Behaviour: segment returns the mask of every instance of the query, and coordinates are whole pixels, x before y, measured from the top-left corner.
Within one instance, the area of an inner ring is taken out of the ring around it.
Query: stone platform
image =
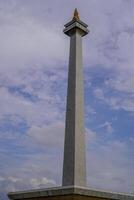
[[[108,192],[102,191],[93,190],[86,188],[77,187],[71,186],[67,186],[69,187],[60,187],[50,188],[35,190],[19,192],[13,192],[8,194],[9,199],[14,200],[134,200],[134,195],[125,194]]]

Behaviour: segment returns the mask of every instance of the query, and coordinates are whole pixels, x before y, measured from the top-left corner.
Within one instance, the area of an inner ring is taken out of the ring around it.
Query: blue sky
[[[73,11],[76,6],[79,10],[81,19],[89,25],[90,34],[83,39],[83,57],[85,100],[85,119],[87,159],[87,181],[88,187],[98,189],[119,192],[134,193],[134,131],[134,58],[133,54],[134,50],[134,0],[63,0],[0,0],[0,80],[0,187],[0,199],[6,200],[6,192],[36,188],[42,188],[52,186],[57,186],[61,184],[63,155],[64,130],[65,114],[68,62],[69,52],[69,38],[62,33],[65,23],[71,20]]]

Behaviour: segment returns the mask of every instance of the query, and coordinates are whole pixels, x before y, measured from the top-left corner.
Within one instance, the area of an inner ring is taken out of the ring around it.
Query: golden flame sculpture
[[[79,14],[77,8],[75,8],[73,18],[73,20],[80,20]]]

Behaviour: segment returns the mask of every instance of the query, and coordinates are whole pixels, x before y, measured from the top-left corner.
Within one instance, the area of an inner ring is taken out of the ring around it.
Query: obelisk
[[[87,28],[88,26],[80,20],[77,10],[75,8],[74,17],[70,22],[65,25],[64,33],[70,37],[70,50],[69,67],[68,80],[67,103],[66,117],[65,140],[64,152],[63,175],[63,181],[61,187],[56,187],[32,190],[26,191],[12,192],[8,193],[9,200],[134,200],[134,195],[115,193],[93,190],[86,188],[86,176],[85,141],[84,121],[83,102],[83,95],[82,60],[82,37],[89,33]]]
[[[64,152],[63,167],[63,171],[62,186],[86,186],[86,174],[85,141],[84,118],[84,113],[83,82],[82,56],[82,37],[89,33],[87,28],[88,26],[80,20],[79,15],[77,9],[75,9],[73,18],[70,22],[65,25],[64,33],[70,37],[70,50],[69,63],[68,82],[67,97],[66,116],[65,133]]]

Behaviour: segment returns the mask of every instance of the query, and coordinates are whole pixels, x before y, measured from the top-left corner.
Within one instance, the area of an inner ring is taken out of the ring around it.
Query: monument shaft
[[[84,31],[79,27],[77,27],[77,25],[81,25],[82,26],[84,24],[79,24],[80,20],[74,19],[74,21],[71,25],[69,24],[65,25],[66,29],[64,30],[65,34],[69,35],[70,37],[70,49],[69,64],[68,83],[67,98],[66,117],[65,136],[64,151],[63,172],[63,176],[62,185],[65,186],[73,185],[78,186],[86,186],[86,165],[85,142],[84,119],[84,104],[83,99],[84,101],[83,94],[83,81],[82,58],[82,38]],[[71,28],[73,25],[74,23],[74,27],[68,30],[69,25]],[[66,31],[67,28],[67,33]]]
[[[71,36],[70,41],[70,51],[69,66],[68,81],[67,102],[66,119],[65,138],[64,155],[63,176],[63,185],[85,185],[86,183],[86,177],[85,144],[84,129],[84,125],[83,118],[84,120],[83,111],[83,88],[82,67],[82,39],[80,33],[77,31]]]

